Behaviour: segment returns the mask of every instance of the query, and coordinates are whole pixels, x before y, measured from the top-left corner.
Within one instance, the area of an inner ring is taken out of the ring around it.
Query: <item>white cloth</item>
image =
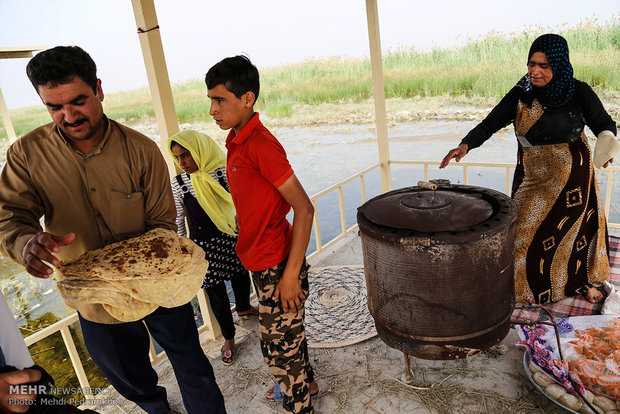
[[[605,130],[598,135],[594,151],[593,160],[595,168],[600,168],[608,161],[620,153],[620,142],[611,131]]]
[[[604,288],[608,295],[603,305],[601,310],[601,314],[606,315],[614,314],[616,315],[620,314],[620,291],[616,291],[613,285],[606,280],[604,283]]]
[[[7,300],[0,291],[0,342],[0,346],[6,360],[7,365],[15,366],[18,370],[34,365],[33,361],[30,355],[27,347],[19,330],[13,315],[8,306]]]

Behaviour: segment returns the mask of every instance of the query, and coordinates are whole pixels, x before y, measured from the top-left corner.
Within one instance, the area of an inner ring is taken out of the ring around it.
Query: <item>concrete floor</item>
[[[429,361],[411,357],[413,380],[409,385],[404,383],[404,353],[387,346],[377,337],[348,347],[327,349],[310,349],[310,356],[321,391],[314,405],[317,413],[439,413],[558,413],[565,412],[538,392],[525,376],[523,365],[523,351],[515,346],[518,339],[515,329],[511,329],[501,345],[486,352],[462,360],[444,361]],[[281,403],[268,403],[262,394],[274,382],[262,358],[259,347],[257,318],[237,321],[242,338],[238,338],[236,362],[230,366],[222,366],[218,357],[221,341],[203,340],[203,346],[213,365],[216,377],[225,399],[228,413],[250,414],[282,413]],[[313,266],[362,264],[361,241],[354,233],[311,262]],[[160,377],[160,384],[166,387],[172,408],[180,412],[185,412],[169,361],[165,360],[154,366]],[[105,397],[113,403],[96,408],[100,413],[139,413],[144,411],[113,392]]]

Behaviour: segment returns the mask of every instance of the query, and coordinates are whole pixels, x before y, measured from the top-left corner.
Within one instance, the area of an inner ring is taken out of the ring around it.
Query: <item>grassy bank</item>
[[[498,98],[508,91],[526,71],[525,62],[531,42],[540,34],[551,31],[562,34],[568,41],[576,77],[587,82],[602,94],[617,97],[620,92],[620,19],[616,17],[605,23],[589,19],[576,27],[546,28],[539,27],[506,36],[495,33],[471,40],[461,48],[418,51],[413,48],[403,48],[385,51],[383,55],[386,97],[405,99],[444,96],[478,101],[482,98]],[[290,118],[298,106],[365,102],[372,97],[370,59],[335,59],[309,60],[295,64],[261,70],[261,91],[257,108],[273,119]],[[179,123],[192,123],[209,120],[205,86],[201,78],[172,86]],[[154,117],[149,92],[146,88],[106,95],[105,111],[112,118],[128,122]],[[51,119],[42,106],[19,109],[11,112],[17,134],[21,135]],[[208,68],[196,68],[196,73],[203,73]],[[7,137],[4,129],[0,128],[0,137]]]

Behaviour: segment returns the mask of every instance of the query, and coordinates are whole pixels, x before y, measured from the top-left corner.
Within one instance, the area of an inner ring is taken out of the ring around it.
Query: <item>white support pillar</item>
[[[373,93],[374,98],[378,147],[380,168],[381,188],[383,193],[391,190],[391,174],[389,160],[389,148],[387,126],[387,120],[382,60],[377,0],[366,0],[366,4],[371,61]]]
[[[33,47],[0,47],[0,59],[29,58],[33,56],[33,52],[45,49],[45,47],[39,46]],[[0,117],[5,127],[10,143],[13,143],[17,138],[12,122],[10,118],[8,109],[1,90],[0,88]]]
[[[170,171],[171,177],[177,174],[175,165],[166,147],[168,137],[179,131],[178,123],[162,44],[153,0],[132,0],[133,8],[145,65],[161,141],[161,149]]]
[[[2,119],[3,123],[9,139],[9,142],[12,143],[17,139],[16,134],[11,121],[6,103],[3,97],[2,91],[0,88],[0,115]]]
[[[166,147],[168,137],[179,131],[179,127],[169,80],[166,63],[153,0],[132,0],[133,8],[148,79],[161,139],[161,148],[167,163],[172,178],[177,174],[176,167]],[[216,338],[222,335],[209,304],[208,299],[202,289],[198,293],[199,304],[204,322],[203,329],[207,329],[209,338]]]

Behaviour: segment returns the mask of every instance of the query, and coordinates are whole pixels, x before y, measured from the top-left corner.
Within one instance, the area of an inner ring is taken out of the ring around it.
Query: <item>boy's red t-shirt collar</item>
[[[235,134],[234,128],[230,130],[226,140],[226,146],[228,146],[233,140],[235,144],[242,144],[253,132],[256,127],[259,123],[259,113],[255,112],[254,114],[242,128],[239,134]]]

